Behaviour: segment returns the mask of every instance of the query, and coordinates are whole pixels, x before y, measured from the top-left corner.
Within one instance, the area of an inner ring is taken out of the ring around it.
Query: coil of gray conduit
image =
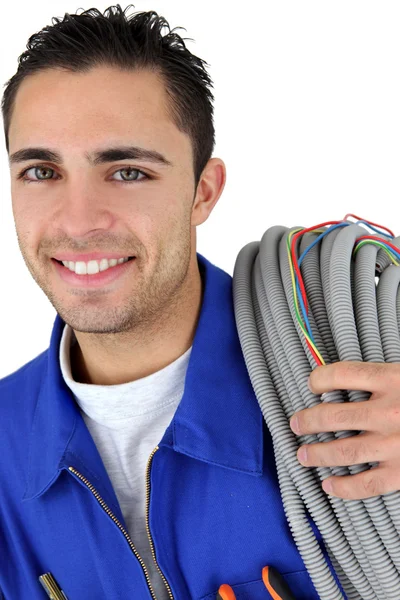
[[[298,462],[296,454],[300,445],[334,440],[360,434],[354,430],[297,436],[290,430],[289,421],[294,412],[325,402],[356,402],[369,400],[369,392],[336,390],[319,396],[312,393],[307,386],[308,376],[317,364],[309,349],[295,314],[292,282],[287,252],[287,239],[290,232],[300,228],[274,226],[265,232],[260,242],[249,242],[238,254],[233,273],[233,300],[237,329],[249,377],[272,438],[279,483],[285,514],[295,542],[316,590],[321,600],[336,600],[344,597],[331,572],[308,520],[307,511],[321,533],[328,554],[344,592],[349,600],[400,600],[400,492],[395,492],[362,500],[348,500],[326,495],[320,483],[329,476],[355,474],[374,467],[377,463],[340,467],[304,467]],[[315,343],[326,364],[342,361],[400,362],[400,267],[394,266],[385,252],[374,245],[365,244],[352,256],[356,239],[372,232],[359,225],[351,224],[331,231],[305,255],[301,267],[309,308],[308,316]],[[310,232],[302,235],[299,245],[299,256],[317,238],[318,233]],[[400,237],[390,242],[400,248]]]

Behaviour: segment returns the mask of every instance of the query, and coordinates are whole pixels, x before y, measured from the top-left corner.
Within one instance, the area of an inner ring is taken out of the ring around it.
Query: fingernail
[[[307,462],[307,447],[303,446],[298,450],[297,456],[298,456],[299,463],[300,461],[303,465],[304,464]]]
[[[322,487],[325,492],[330,494],[331,493],[333,489],[332,483],[330,480],[326,480],[322,482]]]
[[[300,431],[299,424],[297,416],[293,417],[292,417],[290,421],[290,426],[293,432],[297,434],[300,434]]]

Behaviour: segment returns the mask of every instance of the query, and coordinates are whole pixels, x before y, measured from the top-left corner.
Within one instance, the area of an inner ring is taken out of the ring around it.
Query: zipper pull
[[[39,580],[42,586],[45,590],[51,600],[68,600],[66,596],[59,586],[54,578],[50,572],[49,572],[39,576]]]

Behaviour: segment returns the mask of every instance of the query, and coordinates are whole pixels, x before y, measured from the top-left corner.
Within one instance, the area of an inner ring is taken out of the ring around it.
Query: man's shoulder
[[[37,395],[37,392],[40,387],[42,378],[47,366],[47,359],[48,349],[47,349],[20,367],[15,371],[0,379],[0,412],[6,411],[20,402],[15,402],[16,399],[24,398],[27,400]]]

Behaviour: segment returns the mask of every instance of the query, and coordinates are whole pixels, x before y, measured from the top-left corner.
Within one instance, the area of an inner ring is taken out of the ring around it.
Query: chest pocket
[[[284,577],[290,587],[293,594],[296,600],[318,600],[318,596],[306,570],[284,574]],[[271,600],[271,597],[262,580],[260,579],[234,585],[230,584],[235,593],[237,600]],[[217,590],[197,599],[199,600],[216,600]]]

